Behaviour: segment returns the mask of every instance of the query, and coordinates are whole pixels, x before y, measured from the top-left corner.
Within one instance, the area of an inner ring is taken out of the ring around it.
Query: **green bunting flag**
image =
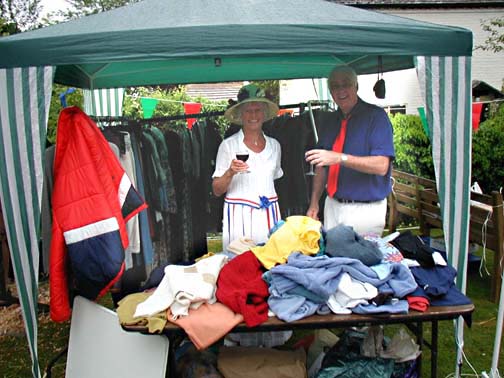
[[[143,111],[143,119],[147,119],[151,118],[157,105],[158,101],[158,99],[150,98],[143,98],[142,96],[141,100],[141,104]]]

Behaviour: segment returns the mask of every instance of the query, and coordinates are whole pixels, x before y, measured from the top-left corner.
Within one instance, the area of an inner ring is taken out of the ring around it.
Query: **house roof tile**
[[[194,84],[190,84],[186,86],[186,93],[192,97],[202,97],[214,101],[233,99],[236,99],[239,89],[243,86],[243,82],[229,82],[225,83],[216,83]]]

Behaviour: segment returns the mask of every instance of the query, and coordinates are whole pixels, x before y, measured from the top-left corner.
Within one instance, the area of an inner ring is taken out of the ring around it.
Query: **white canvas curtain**
[[[32,375],[37,378],[41,376],[37,348],[37,319],[40,225],[41,201],[44,153],[54,71],[54,67],[30,67],[0,70],[0,151],[0,195],[7,231],[12,263],[32,361]],[[121,116],[124,93],[124,88],[89,91],[85,91],[85,103],[90,115],[111,116]]]
[[[124,88],[114,88],[108,89],[83,90],[84,104],[84,112],[89,115],[98,116],[122,116],[124,93]]]
[[[417,57],[416,63],[420,86],[424,97],[427,121],[429,128],[437,187],[440,199],[441,212],[443,220],[443,227],[449,262],[458,271],[457,280],[457,287],[465,293],[468,243],[471,167],[471,142],[472,138],[471,117],[471,57]]]
[[[425,104],[427,122],[430,130],[430,134],[437,187],[440,199],[441,212],[443,221],[443,229],[449,262],[457,271],[456,285],[464,294],[466,290],[466,279],[468,252],[468,242],[470,207],[471,153],[472,130],[471,123],[471,57],[416,57],[416,66],[420,85]],[[458,375],[462,360],[464,322],[460,317],[455,324],[457,355],[456,374]]]
[[[51,97],[54,67],[28,67],[26,68],[0,69],[0,197],[5,221],[12,264],[17,287],[17,291],[22,310],[29,347],[32,359],[32,377],[40,377],[37,347],[37,317],[38,289],[40,213],[43,170],[43,149],[45,145],[46,128]]]
[[[318,95],[318,100],[323,101],[328,101],[328,100],[332,101],[332,99],[329,88],[327,84],[327,78],[320,78],[318,79],[314,79],[312,80],[313,84],[315,90]]]

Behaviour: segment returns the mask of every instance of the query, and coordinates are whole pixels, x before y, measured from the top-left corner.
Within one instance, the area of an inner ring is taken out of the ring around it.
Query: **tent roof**
[[[310,77],[325,77],[333,66],[340,62],[350,63],[360,73],[378,72],[376,55],[382,55],[384,71],[388,71],[413,67],[413,55],[470,56],[472,52],[472,33],[466,29],[437,25],[350,7],[321,0],[187,0],[146,0],[123,7],[37,30],[0,38],[0,68],[51,65],[57,66],[55,82],[86,88],[99,88],[157,84],[211,82],[260,79],[280,79]]]

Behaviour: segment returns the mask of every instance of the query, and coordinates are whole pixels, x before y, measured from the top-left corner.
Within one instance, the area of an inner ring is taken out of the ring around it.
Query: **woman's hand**
[[[215,177],[212,182],[213,193],[217,196],[220,196],[227,192],[227,190],[231,182],[234,175],[243,172],[247,171],[249,167],[247,163],[234,158],[231,162],[230,166],[223,175],[219,177]]]
[[[311,218],[315,220],[319,220],[318,214],[319,210],[319,206],[317,205],[313,205],[315,206],[310,206],[307,211],[306,215]]]
[[[229,170],[228,169],[233,176],[238,173],[247,171],[249,167],[247,163],[237,159],[233,159],[231,162]]]

